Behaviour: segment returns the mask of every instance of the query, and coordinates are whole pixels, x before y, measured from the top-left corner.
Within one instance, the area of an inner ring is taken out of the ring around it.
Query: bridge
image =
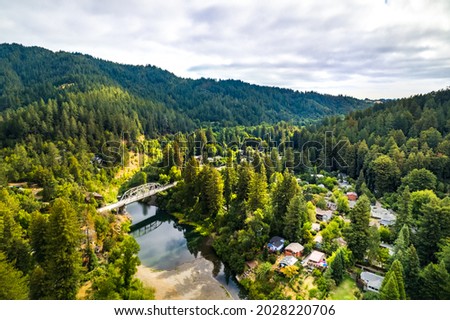
[[[161,185],[158,183],[149,183],[132,188],[126,191],[122,196],[118,202],[102,207],[97,209],[97,212],[101,213],[102,212],[106,212],[121,208],[131,203],[147,198],[165,190],[169,189],[175,186],[178,182],[174,182],[166,185]]]

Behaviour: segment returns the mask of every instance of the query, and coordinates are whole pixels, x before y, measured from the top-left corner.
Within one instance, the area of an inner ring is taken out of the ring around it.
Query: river
[[[125,208],[132,220],[131,234],[135,237],[141,248],[139,253],[139,257],[143,266],[158,270],[163,270],[172,272],[176,269],[181,269],[187,266],[198,265],[202,265],[202,267],[196,267],[195,273],[210,273],[206,276],[211,276],[230,294],[233,299],[241,299],[246,297],[228,268],[227,269],[216,254],[207,238],[200,235],[194,231],[192,227],[177,223],[175,218],[154,206],[141,203],[132,203]],[[209,268],[203,267],[205,263],[213,266]]]

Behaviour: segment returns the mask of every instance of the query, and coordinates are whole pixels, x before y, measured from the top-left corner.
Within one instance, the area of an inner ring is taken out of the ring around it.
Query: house
[[[345,247],[347,246],[347,242],[341,237],[340,237],[336,239],[335,238],[335,242],[341,247]]]
[[[347,192],[346,195],[349,201],[356,201],[358,198],[358,196],[356,192]]]
[[[302,261],[302,265],[306,265],[311,268],[326,268],[327,266],[325,253],[315,250],[314,250]]]
[[[396,218],[396,217],[392,210],[389,210],[384,208],[379,204],[378,204],[374,206],[371,206],[371,217],[376,219],[379,220],[380,225],[386,226],[390,226],[394,224],[395,224]]]
[[[349,205],[350,209],[353,209],[355,207],[356,203],[356,201],[349,201]]]
[[[316,210],[316,218],[318,221],[322,221],[326,222],[330,221],[333,215],[333,212],[330,210],[323,210],[317,207]]]
[[[247,267],[251,270],[255,269],[258,265],[257,261],[256,260],[252,260],[250,261],[246,261],[246,263]]]
[[[363,287],[363,290],[368,291],[376,292],[378,293],[381,287],[384,277],[375,274],[370,272],[364,271],[360,273],[360,281]]]
[[[313,238],[315,239],[313,239],[315,247],[317,248],[321,248],[323,242],[323,238],[322,235],[318,234]]]
[[[275,236],[271,238],[267,247],[268,247],[269,251],[272,252],[280,251],[283,249],[285,241],[286,240],[278,236]]]
[[[280,267],[292,266],[293,265],[299,260],[293,256],[286,256],[280,261],[279,266]]]
[[[338,185],[340,189],[345,191],[351,188],[351,185],[347,182],[349,181],[344,180],[342,181],[340,181],[339,180]]]
[[[380,248],[384,248],[388,250],[390,256],[393,256],[394,254],[394,246],[383,242],[380,243]]]
[[[327,201],[327,208],[332,211],[336,211],[337,209],[337,204],[333,202],[329,201]]]
[[[88,203],[92,200],[90,199],[94,199],[98,202],[100,202],[104,200],[104,198],[101,194],[94,192],[90,192],[92,193],[87,193],[85,197],[85,201]]]
[[[286,256],[289,256],[300,257],[304,249],[304,248],[301,244],[294,242],[295,243],[291,243],[285,248],[285,252]]]
[[[320,224],[318,223],[312,223],[311,226],[312,231],[316,231],[316,232],[320,231]]]

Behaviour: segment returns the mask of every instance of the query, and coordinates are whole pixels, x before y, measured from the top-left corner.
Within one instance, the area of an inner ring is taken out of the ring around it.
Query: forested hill
[[[171,73],[153,66],[141,66],[123,65],[94,58],[90,56],[76,53],[54,52],[39,47],[26,47],[15,44],[1,44],[0,49],[0,111],[10,108],[16,109],[41,100],[56,99],[62,91],[75,93],[88,91],[101,86],[117,87],[129,94],[164,109],[171,109],[183,114],[170,129],[177,130],[191,130],[195,124],[214,123],[220,125],[255,125],[262,122],[273,123],[281,121],[293,121],[302,124],[305,120],[316,119],[329,115],[343,114],[356,109],[363,109],[371,103],[350,97],[325,95],[312,92],[298,92],[293,90],[259,86],[233,80],[218,81],[210,79],[193,80],[180,78]]]

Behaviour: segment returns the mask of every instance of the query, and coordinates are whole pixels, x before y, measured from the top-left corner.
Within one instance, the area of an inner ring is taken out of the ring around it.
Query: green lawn
[[[353,279],[349,277],[345,277],[345,278],[338,287],[334,290],[330,292],[329,299],[334,300],[357,300],[356,296],[355,298],[355,293],[359,291],[354,280]]]

